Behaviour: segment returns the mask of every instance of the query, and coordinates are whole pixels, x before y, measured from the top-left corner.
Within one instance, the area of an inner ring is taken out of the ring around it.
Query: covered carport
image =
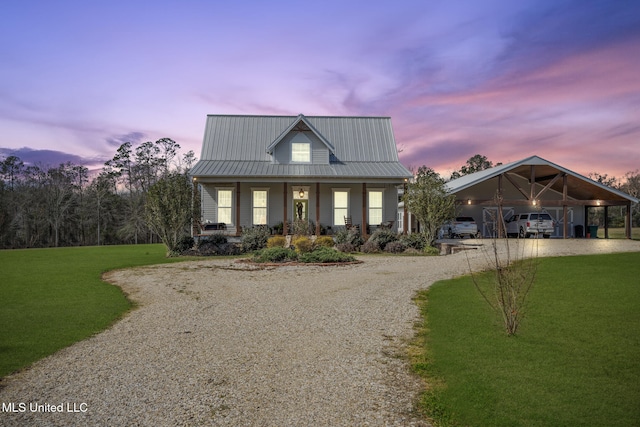
[[[557,227],[556,237],[568,238],[577,236],[576,230],[588,230],[590,209],[604,207],[604,237],[608,239],[608,208],[614,206],[622,206],[626,208],[625,219],[625,236],[631,239],[631,205],[639,200],[625,193],[608,187],[537,156],[533,156],[522,160],[502,165],[458,178],[447,183],[448,192],[456,195],[460,215],[473,216],[479,224],[479,228],[485,236],[500,233],[501,228],[494,225],[498,209],[503,219],[513,213],[539,211],[546,211],[553,214]]]

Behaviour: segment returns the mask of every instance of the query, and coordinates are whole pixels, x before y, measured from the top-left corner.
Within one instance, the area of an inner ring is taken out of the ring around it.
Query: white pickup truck
[[[536,213],[526,213],[514,214],[506,221],[507,235],[509,237],[520,237],[524,238],[533,235],[537,235],[542,234],[544,238],[549,238],[554,231],[554,223],[552,217],[547,213],[534,212]]]

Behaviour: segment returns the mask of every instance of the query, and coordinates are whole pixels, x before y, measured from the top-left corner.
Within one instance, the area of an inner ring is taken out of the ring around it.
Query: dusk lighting
[[[400,163],[411,169],[426,165],[446,178],[477,153],[494,162],[507,163],[536,153],[585,176],[592,171],[619,177],[639,167],[637,100],[640,96],[639,31],[640,2],[568,2],[547,0],[435,2],[411,0],[375,5],[361,0],[331,4],[302,15],[298,5],[290,1],[262,2],[168,2],[153,8],[141,2],[42,3],[4,2],[0,37],[5,65],[0,72],[0,119],[4,136],[0,148],[0,159],[14,154],[27,164],[84,164],[91,170],[99,170],[121,144],[131,142],[134,149],[143,142],[168,137],[201,158],[202,122],[208,114],[380,116],[392,118]],[[150,28],[171,28],[171,31],[146,31]]]

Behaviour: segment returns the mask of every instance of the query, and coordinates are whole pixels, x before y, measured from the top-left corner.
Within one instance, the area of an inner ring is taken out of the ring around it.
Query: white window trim
[[[351,194],[350,196],[351,188],[332,188],[332,222],[336,222],[335,211],[337,208],[335,205],[335,192],[347,192],[347,217],[351,215]],[[342,221],[332,224],[335,226],[345,225],[343,217]],[[341,207],[340,209],[345,209]]]
[[[231,221],[228,223],[225,222],[226,225],[234,226],[234,211],[235,191],[234,187],[215,187],[216,195],[216,218],[218,223],[222,222],[219,215],[220,205],[219,191],[231,191],[231,206],[227,207],[228,206],[223,206],[223,208],[230,208],[230,217]]]
[[[269,223],[269,188],[257,187],[255,188],[251,188],[251,206],[252,204],[251,213],[251,219],[252,225],[268,225]],[[254,192],[257,191],[266,191],[266,207],[265,205],[266,213],[266,220],[265,224],[255,224],[254,221],[255,217],[254,216],[254,209],[256,208],[254,205]]]
[[[377,226],[384,222],[384,213],[385,213],[384,209],[385,205],[384,200],[384,188],[367,188],[367,220],[369,221],[369,225],[375,225]],[[371,211],[370,200],[370,192],[377,192],[381,193],[381,202],[382,204],[380,208],[375,208],[381,210],[381,218],[380,223],[376,224],[371,223],[370,215]]]
[[[298,142],[295,141],[291,142],[291,162],[294,163],[302,163],[304,164],[311,163],[312,157],[312,150],[311,143],[309,142]],[[294,145],[304,145],[308,147],[308,150],[309,160],[303,160],[305,161],[298,160],[294,160],[294,151],[293,149]]]

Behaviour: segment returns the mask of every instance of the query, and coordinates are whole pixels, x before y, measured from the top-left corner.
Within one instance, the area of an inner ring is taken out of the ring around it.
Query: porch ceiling
[[[618,194],[600,186],[594,183],[573,175],[567,173],[567,198],[577,200],[598,200],[617,201],[625,203],[629,200]],[[559,174],[561,176],[550,186],[548,191],[553,191],[559,194],[563,194],[563,188],[564,184],[562,176],[565,172],[551,165],[535,165],[535,182],[544,187],[553,181]],[[506,172],[506,174],[515,175],[526,181],[528,185],[531,180],[531,165],[523,165]],[[502,185],[511,185],[507,183]]]

